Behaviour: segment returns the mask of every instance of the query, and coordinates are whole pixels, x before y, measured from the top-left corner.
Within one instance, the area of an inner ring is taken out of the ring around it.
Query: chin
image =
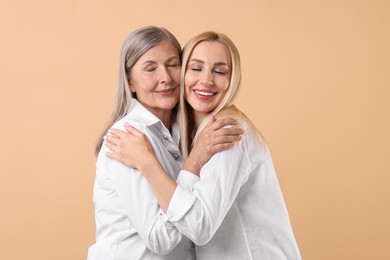
[[[174,108],[176,106],[177,102],[170,102],[172,103],[163,104],[161,107],[161,109],[170,110]]]

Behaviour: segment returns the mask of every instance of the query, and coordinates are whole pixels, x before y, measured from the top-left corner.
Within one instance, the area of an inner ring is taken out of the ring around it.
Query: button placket
[[[161,135],[163,139],[165,144],[170,152],[171,156],[177,161],[179,161],[181,158],[180,151],[178,154],[177,151],[177,143],[176,145],[172,138],[172,137],[169,136],[163,133],[161,133]],[[175,150],[174,148],[175,146]]]

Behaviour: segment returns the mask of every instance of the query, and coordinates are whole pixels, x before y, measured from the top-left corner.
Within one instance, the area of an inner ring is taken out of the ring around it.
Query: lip
[[[158,91],[156,91],[157,93],[164,96],[168,96],[173,94],[175,92],[176,88],[167,88],[169,89],[165,89]]]

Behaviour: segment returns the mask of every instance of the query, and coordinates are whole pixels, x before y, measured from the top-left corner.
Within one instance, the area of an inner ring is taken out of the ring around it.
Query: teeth
[[[211,96],[215,94],[213,93],[205,92],[201,91],[196,91],[194,92],[200,95],[209,96]]]

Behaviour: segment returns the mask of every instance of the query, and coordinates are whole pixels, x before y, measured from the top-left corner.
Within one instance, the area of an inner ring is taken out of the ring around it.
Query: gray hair
[[[111,116],[106,126],[102,132],[97,142],[95,150],[95,155],[98,155],[99,152],[103,143],[103,137],[114,123],[125,115],[130,107],[132,97],[136,98],[135,94],[131,93],[129,85],[129,79],[131,76],[131,71],[134,65],[139,59],[142,56],[150,49],[158,45],[165,40],[170,41],[176,48],[180,58],[181,56],[181,47],[179,42],[174,35],[164,28],[153,26],[147,26],[138,29],[131,33],[125,40],[122,46],[120,58],[118,82],[113,111]]]

